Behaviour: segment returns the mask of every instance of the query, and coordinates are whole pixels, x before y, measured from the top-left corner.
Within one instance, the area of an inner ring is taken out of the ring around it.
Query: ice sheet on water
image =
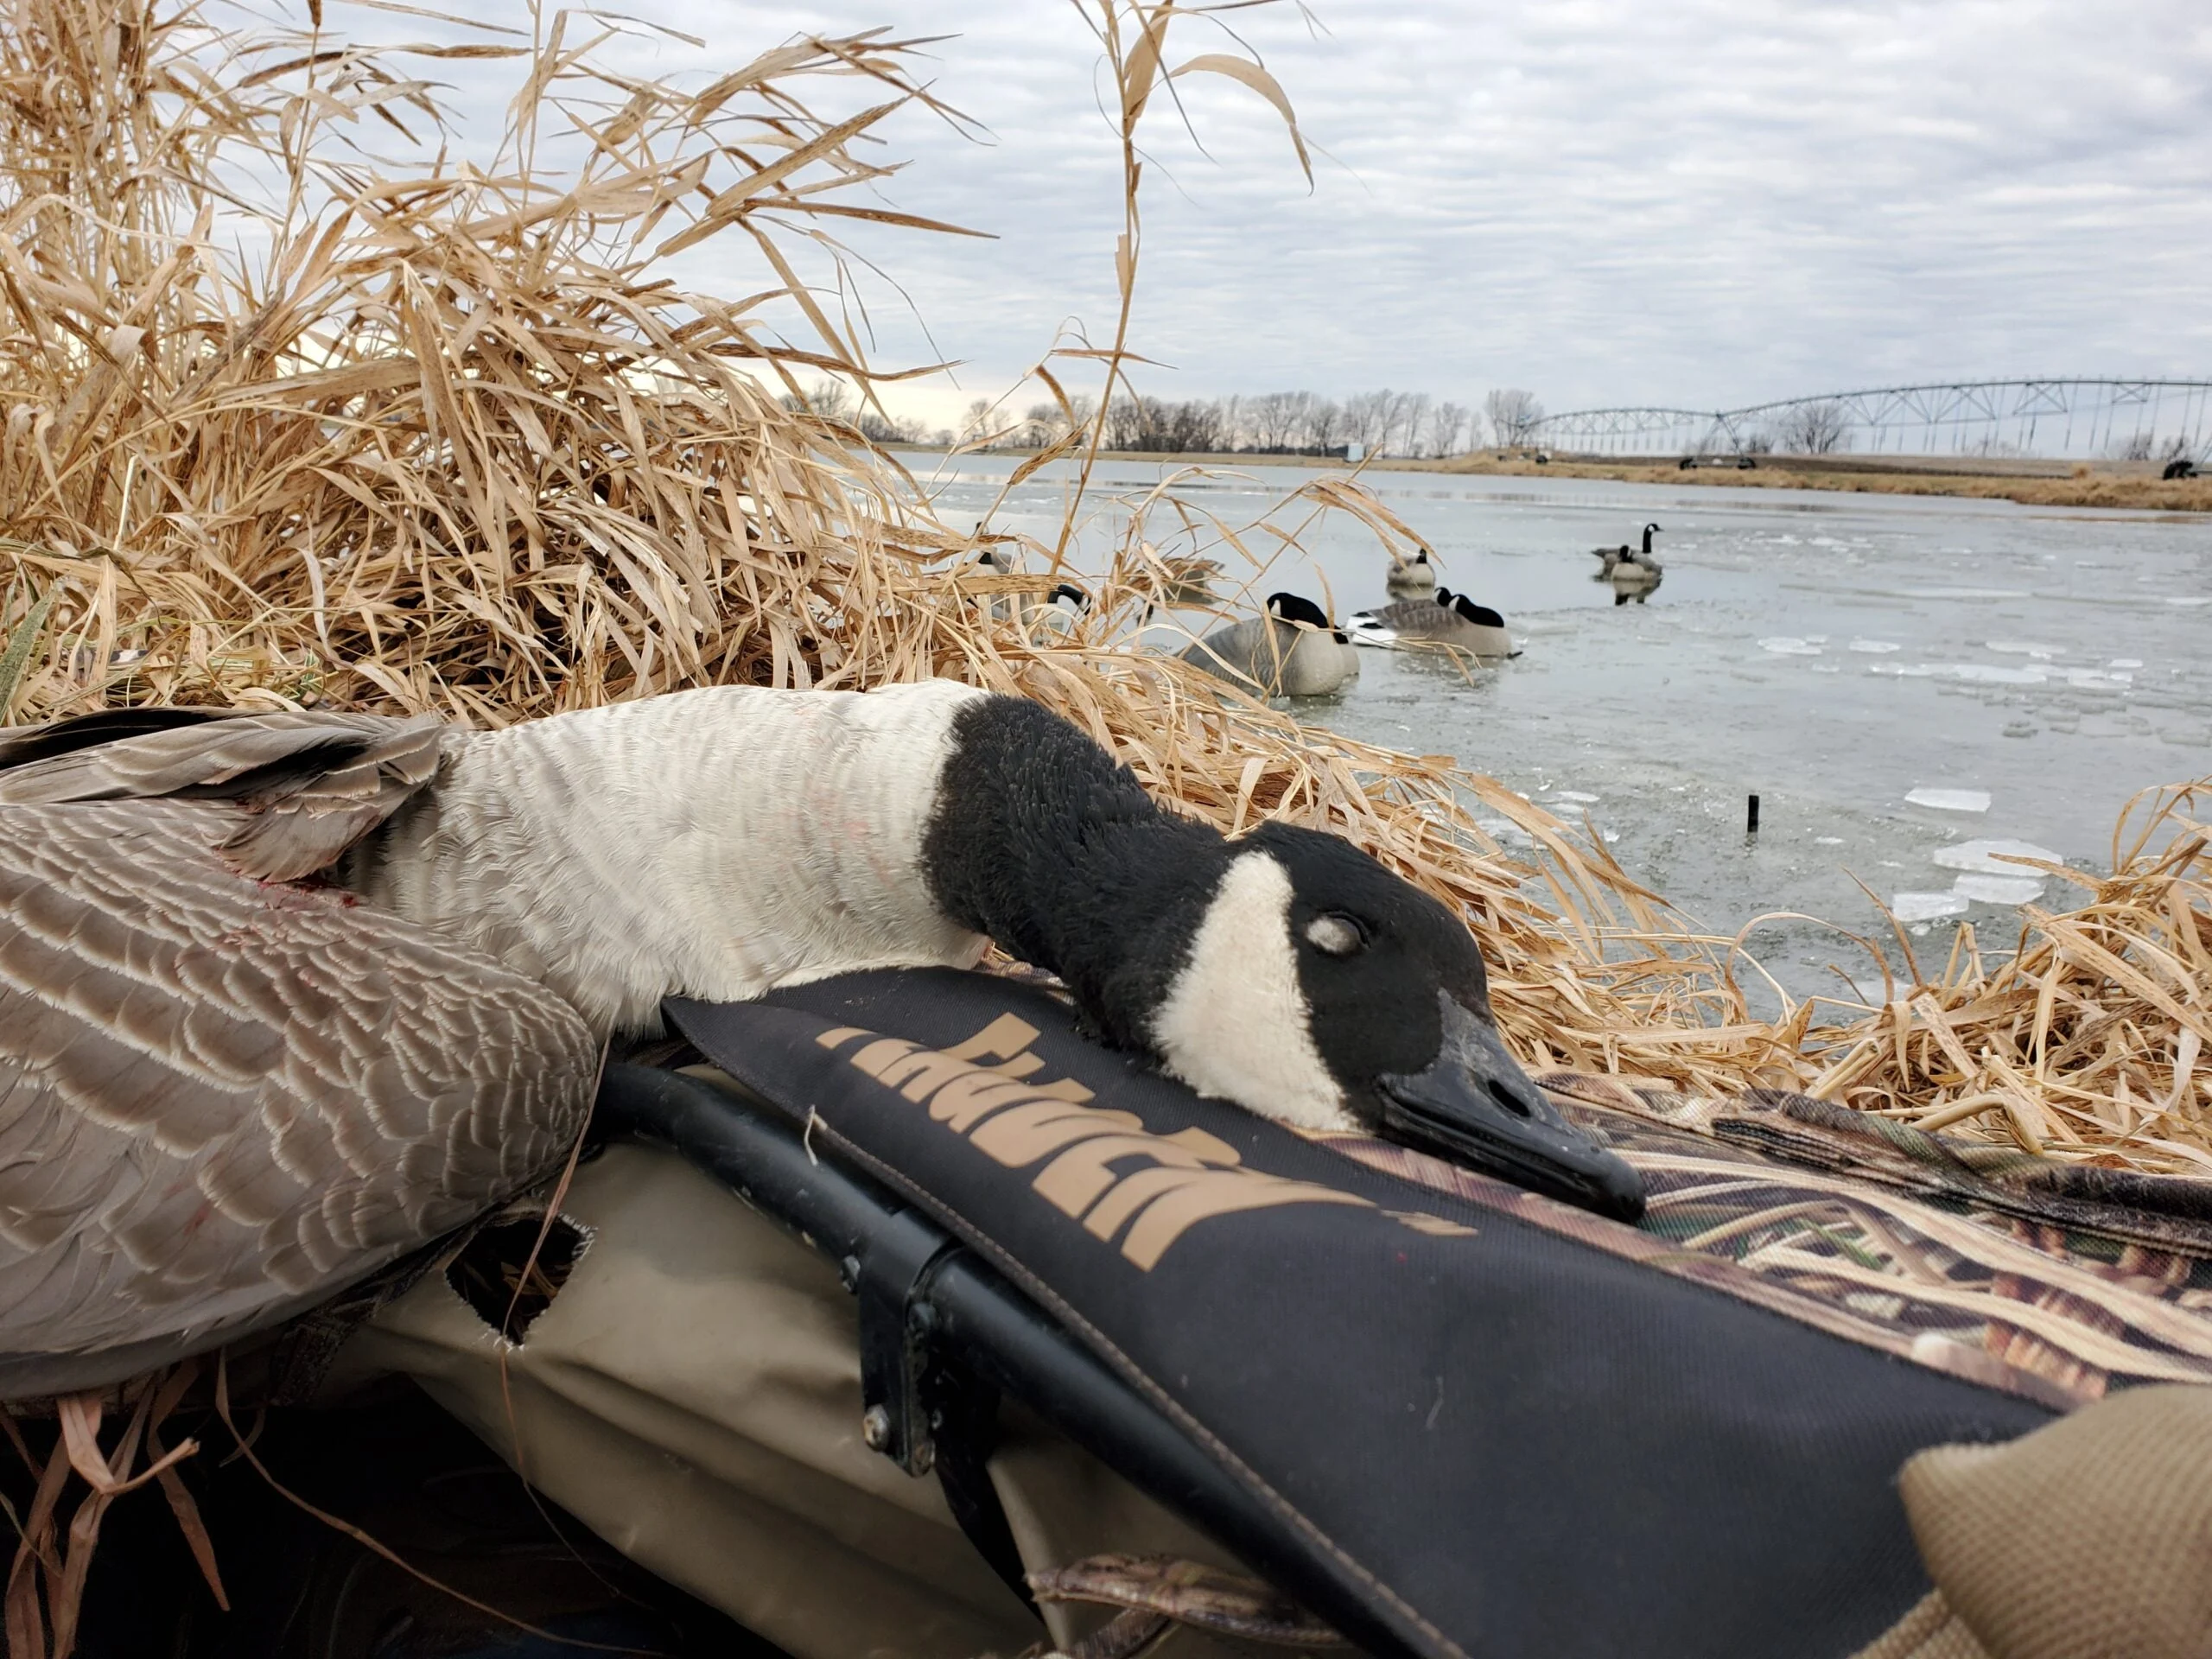
[[[2076,689],[2113,689],[2132,683],[2133,674],[2083,668],[2066,668],[2037,663],[2018,666],[1987,664],[1870,664],[1868,672],[1905,678],[1938,677],[1977,683],[2014,685],[2042,685],[2057,682]]]
[[[1602,798],[1599,795],[1568,790],[1558,790],[1551,792],[1551,798],[1557,801],[1586,804],[1598,803]]]
[[[1896,893],[1891,903],[1891,910],[1898,921],[1908,924],[1928,921],[1967,913],[1971,901],[1966,897],[1953,892],[1927,893]]]
[[[1878,654],[1891,653],[1901,650],[1902,646],[1897,643],[1870,639],[1854,639],[1849,642],[1849,649],[1858,652]]]
[[[2023,655],[2046,660],[2061,653],[2061,648],[2044,645],[2031,642],[1998,640],[1989,640],[1985,643],[1989,650],[2001,653]]]
[[[1529,842],[1534,839],[1521,826],[1503,818],[1483,818],[1477,821],[1478,827],[1495,840]]]
[[[1972,813],[1986,813],[1991,804],[1991,795],[1986,791],[1930,787],[1917,787],[1907,792],[1904,798],[1908,804],[1948,811]]]
[[[1954,882],[1953,892],[1968,899],[1986,904],[2013,906],[2032,902],[2043,897],[2046,883],[2031,874],[2024,873],[2018,877],[1961,873]]]
[[[2001,862],[1996,855],[2037,859],[2054,863],[2064,862],[2061,855],[2051,849],[2018,839],[1976,839],[1939,849],[1931,855],[1933,862],[1942,868],[1976,874],[2036,879],[2036,872],[2018,864]]]
[[[2145,664],[2141,659],[2122,658],[2112,659],[2107,664],[2108,668],[2117,670],[2133,670],[2142,668]]]
[[[1775,654],[1815,656],[1821,654],[1821,647],[1810,640],[1798,637],[1777,636],[1760,639],[1758,642],[1762,649]]]

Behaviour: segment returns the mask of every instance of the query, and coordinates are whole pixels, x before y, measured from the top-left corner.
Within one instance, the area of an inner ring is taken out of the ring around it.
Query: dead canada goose
[[[1295,594],[1277,592],[1268,599],[1265,614],[1212,631],[1179,653],[1183,660],[1265,696],[1306,696],[1332,695],[1359,675],[1357,653],[1344,633],[1335,629],[1319,605]]]
[[[1488,1007],[1480,958],[1462,922],[1341,840],[1274,823],[1237,843],[1160,808],[1085,735],[1033,703],[940,680],[860,694],[703,688],[476,733],[419,719],[298,712],[221,717],[172,709],[101,715],[0,737],[0,1402],[94,1388],[278,1325],[545,1176],[566,1154],[588,1110],[604,1039],[655,1028],[664,996],[732,1001],[858,968],[974,963],[993,938],[1063,979],[1106,1037],[1205,1092],[1306,1128],[1369,1127],[1528,1173],[1620,1214],[1638,1204],[1633,1174],[1567,1126],[1506,1056]]]
[[[1507,658],[1517,654],[1500,613],[1440,587],[1432,599],[1402,601],[1372,611],[1356,613],[1347,626],[1358,644],[1385,646],[1410,643],[1443,644],[1484,658]]]
[[[1414,596],[1433,592],[1437,580],[1435,568],[1429,563],[1427,549],[1422,547],[1410,561],[1394,557],[1386,577],[1386,590],[1394,595]]]

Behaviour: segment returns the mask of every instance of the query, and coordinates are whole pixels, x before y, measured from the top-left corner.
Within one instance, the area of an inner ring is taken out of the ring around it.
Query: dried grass
[[[1484,938],[1500,1015],[1522,1055],[1543,1068],[1627,1072],[1696,1092],[1808,1085],[1858,1105],[2156,1168],[2212,1162],[2196,1046],[2212,1028],[2202,835],[2127,864],[2078,916],[2043,918],[2022,962],[1988,969],[1968,952],[1836,1037],[1805,1004],[1756,1018],[1726,942],[1700,938],[1590,838],[1444,758],[1393,754],[1316,731],[1128,640],[1136,623],[1213,553],[1249,585],[1323,512],[1351,512],[1396,557],[1419,539],[1352,480],[1308,483],[1253,524],[1224,523],[1179,494],[1182,475],[1129,502],[1110,570],[1072,625],[999,599],[1050,588],[1092,503],[1075,490],[1058,537],[1021,546],[1031,575],[986,573],[976,554],[1020,537],[948,529],[899,463],[842,423],[785,406],[770,391],[828,372],[874,385],[833,233],[845,219],[900,220],[865,193],[885,173],[861,149],[893,110],[932,104],[912,69],[915,43],[871,35],[795,41],[694,92],[599,68],[595,24],[548,16],[530,38],[373,51],[319,34],[225,35],[188,2],[7,0],[0,16],[0,718],[41,719],[140,701],[431,709],[485,725],[703,683],[855,688],[944,674],[1036,697],[1088,729],[1176,807],[1233,831],[1270,816],[1333,828],[1471,917]],[[1121,385],[1141,248],[1136,128],[1165,85],[1170,7],[1091,1],[1111,73],[1127,173],[1119,315],[1110,345],[1062,344],[1034,374],[1071,411],[1070,437],[1014,470],[1007,489],[1063,457],[1088,478],[1101,429],[1077,421],[1065,383],[1078,372]],[[500,154],[474,169],[420,148],[402,163],[347,147],[381,120],[434,130],[430,90],[404,64],[512,54],[519,86]],[[664,256],[715,237],[757,257],[759,290],[737,301],[681,291],[660,272]],[[1229,74],[1285,110],[1279,88],[1245,58],[1202,53],[1174,72]],[[1536,855],[1512,861],[1478,825],[1478,812],[1524,829]],[[851,114],[817,113],[801,92],[843,95],[864,90]],[[801,279],[802,257],[833,273],[828,298]]]

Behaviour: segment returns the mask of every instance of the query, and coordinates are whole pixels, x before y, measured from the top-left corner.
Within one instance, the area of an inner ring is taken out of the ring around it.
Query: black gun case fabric
[[[669,1004],[671,1021],[718,1066],[805,1125],[807,1145],[907,1198],[1027,1295],[1244,1490],[1281,1531],[1274,1559],[1302,1560],[1319,1611],[1355,1605],[1403,1650],[1444,1656],[1847,1656],[1876,1637],[1929,1589],[1895,1485],[1901,1464],[1929,1445],[2011,1440],[2056,1415],[2048,1403],[1940,1372],[1748,1303],[1500,1208],[1416,1185],[1184,1088],[1083,1039],[1066,1005],[1039,989],[993,976],[934,969],[849,975],[741,1005]]]

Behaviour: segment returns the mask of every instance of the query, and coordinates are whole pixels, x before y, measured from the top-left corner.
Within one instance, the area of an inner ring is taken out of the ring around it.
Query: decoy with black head
[[[1359,659],[1346,634],[1336,628],[1319,605],[1294,593],[1280,592],[1268,596],[1263,615],[1212,631],[1179,652],[1181,658],[1209,673],[1268,696],[1310,696],[1332,695],[1358,677]]]
[[[546,1176],[568,1153],[588,1109],[602,1042],[656,1031],[664,998],[741,1001],[782,986],[869,968],[975,964],[990,941],[1061,978],[1095,1029],[1204,1092],[1302,1128],[1378,1129],[1617,1216],[1641,1203],[1628,1166],[1567,1125],[1511,1060],[1499,1039],[1473,938],[1444,908],[1340,840],[1276,825],[1236,841],[1160,808],[1092,741],[1035,703],[939,680],[861,694],[703,688],[476,733],[429,719],[305,712],[221,716],[104,715],[0,738],[0,1401],[98,1387],[278,1325]]]
[[[1385,646],[1406,644],[1446,645],[1485,659],[1505,659],[1518,655],[1501,613],[1440,586],[1432,598],[1403,601],[1352,616],[1348,625],[1355,639],[1362,645]]]

